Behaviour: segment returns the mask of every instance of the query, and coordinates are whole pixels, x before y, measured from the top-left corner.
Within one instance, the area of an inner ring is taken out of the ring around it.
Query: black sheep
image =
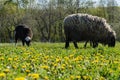
[[[111,28],[111,27],[106,21],[104,18],[99,18],[101,17],[94,16],[87,14],[83,14],[77,13],[79,14],[75,14],[67,15],[69,16],[65,17],[64,22],[64,30],[66,39],[65,48],[68,48],[69,46],[69,42],[72,41],[73,41],[75,48],[78,48],[77,43],[79,41],[89,41],[93,42],[93,47],[97,47],[98,43],[102,43],[103,45],[107,45],[111,47],[114,47],[115,45],[116,34],[114,30],[112,29]],[[85,45],[86,47],[86,44]]]
[[[24,46],[26,42],[27,47],[28,46],[30,46],[30,44],[33,34],[31,29],[25,25],[18,25],[17,27],[16,25],[15,32],[15,44],[16,44],[18,39],[22,41],[22,45]]]

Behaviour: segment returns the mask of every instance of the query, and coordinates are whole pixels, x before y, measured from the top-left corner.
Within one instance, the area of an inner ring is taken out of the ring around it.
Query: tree
[[[106,0],[99,0],[99,4],[97,10],[98,11],[97,15],[100,17],[106,18],[107,20],[107,11],[106,10],[107,4]]]
[[[13,4],[11,0],[7,1],[5,1],[3,7],[1,9],[1,19],[2,17],[1,25],[3,29],[4,27],[4,29],[8,35],[10,41],[12,41],[13,34],[11,33],[13,33],[13,29],[14,19],[16,12],[16,5],[14,3]],[[3,35],[4,36],[7,36],[5,35],[7,34]],[[8,39],[4,39],[7,40],[8,42]],[[6,37],[6,38],[7,38],[8,37]]]
[[[116,5],[117,7],[117,2],[114,0],[108,0],[107,3],[107,7],[108,19],[110,22],[114,22],[115,20],[115,15],[117,11]],[[111,13],[111,11],[112,11],[112,12]]]

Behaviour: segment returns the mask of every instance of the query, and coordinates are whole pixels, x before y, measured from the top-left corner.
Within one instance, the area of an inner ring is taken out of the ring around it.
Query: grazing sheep
[[[17,27],[16,25],[15,32],[15,44],[16,44],[18,39],[19,39],[23,42],[22,43],[24,47],[25,42],[27,46],[29,46],[33,35],[32,32],[32,30],[25,25],[18,25]]]
[[[101,44],[108,45],[110,47],[114,47],[115,45],[116,34],[114,30],[111,29],[109,24],[108,24],[104,18],[99,18],[101,17],[94,16],[87,14],[81,14],[80,13],[76,14],[68,15],[69,16],[65,17],[64,22],[64,29],[66,40],[65,48],[68,48],[69,46],[69,42],[72,41],[73,41],[75,48],[78,48],[77,43],[79,41],[91,41],[95,44],[94,45],[93,47],[97,47],[98,43],[103,43]]]

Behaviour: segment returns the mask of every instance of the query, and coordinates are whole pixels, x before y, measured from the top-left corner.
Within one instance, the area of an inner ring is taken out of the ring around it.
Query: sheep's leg
[[[77,48],[78,48],[77,42],[73,42],[76,49]]]
[[[25,43],[24,40],[22,40],[22,44],[24,47]]]
[[[92,41],[90,41],[90,46],[92,46],[93,48],[94,42]]]
[[[18,39],[15,37],[15,45],[16,47],[17,41]]]
[[[93,48],[97,47],[98,45],[98,43],[97,42],[93,42]]]
[[[68,48],[69,46],[69,41],[66,41],[65,46],[65,48]]]
[[[87,40],[84,45],[84,47],[85,49],[88,42]]]
[[[69,36],[67,34],[69,33],[66,33],[66,39],[65,48],[67,49],[69,46]]]

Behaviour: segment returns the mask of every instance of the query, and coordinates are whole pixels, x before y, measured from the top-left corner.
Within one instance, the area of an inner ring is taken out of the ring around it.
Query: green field
[[[120,44],[118,41],[116,45],[114,48],[112,48],[105,46],[100,45],[96,48],[93,48],[88,45],[88,47],[87,48],[83,48],[84,43],[79,43],[79,49],[75,49],[72,43],[70,44],[70,48],[68,49],[64,49],[64,43],[31,43],[33,44],[29,47],[24,46],[26,47],[21,46],[21,42],[16,48],[14,44],[2,44],[1,42],[0,47],[0,80],[119,80],[120,78]]]

